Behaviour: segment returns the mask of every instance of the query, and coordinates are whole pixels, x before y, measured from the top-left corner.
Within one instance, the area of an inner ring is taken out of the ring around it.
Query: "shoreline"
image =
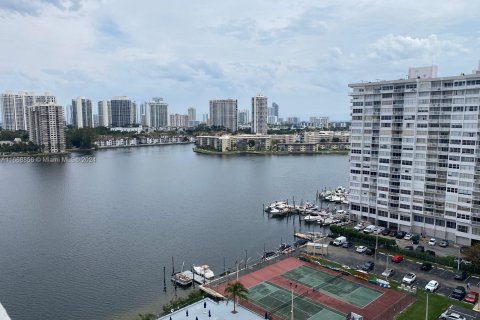
[[[275,151],[232,151],[224,152],[208,150],[193,148],[193,151],[200,154],[217,155],[280,155],[278,156],[287,155],[345,155],[349,155],[349,150],[329,150],[313,152],[307,152],[309,151],[301,152]]]
[[[130,145],[110,146],[104,146],[95,148],[87,149],[69,149],[69,151],[97,151],[105,149],[129,148],[131,147],[135,148],[136,147],[159,146],[170,145],[176,145],[191,144],[195,142],[193,142],[187,141],[189,142],[178,142],[164,143],[144,144]]]
[[[0,155],[0,158],[21,158],[40,157],[53,157],[69,155],[72,153],[69,151],[64,151],[66,152],[54,153],[40,153],[30,154],[22,153],[16,154]]]

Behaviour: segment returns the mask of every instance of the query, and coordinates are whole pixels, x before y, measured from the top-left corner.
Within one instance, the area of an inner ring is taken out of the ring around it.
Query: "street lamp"
[[[426,307],[425,320],[428,320],[428,310],[429,298],[429,294],[427,290],[426,292]]]

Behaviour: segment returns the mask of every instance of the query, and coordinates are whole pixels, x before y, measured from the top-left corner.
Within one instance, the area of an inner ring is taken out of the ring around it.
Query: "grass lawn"
[[[467,308],[472,310],[472,305],[465,303],[446,297],[435,294],[429,294],[428,320],[434,320],[438,318],[442,312],[446,309],[451,305],[455,305]],[[419,290],[416,295],[417,301],[409,308],[401,314],[396,317],[397,320],[424,319],[426,312],[426,294],[423,290]]]

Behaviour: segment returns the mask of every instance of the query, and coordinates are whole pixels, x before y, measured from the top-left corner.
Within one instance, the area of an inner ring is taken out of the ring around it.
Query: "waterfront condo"
[[[377,225],[449,240],[466,246],[480,241],[480,147],[479,132],[480,70],[476,70],[471,74],[446,77],[437,77],[437,66],[422,68],[411,68],[407,79],[356,83],[350,85],[352,125],[350,143],[350,207],[352,215]]]

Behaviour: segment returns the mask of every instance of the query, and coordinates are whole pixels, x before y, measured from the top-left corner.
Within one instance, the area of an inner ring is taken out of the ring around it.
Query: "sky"
[[[331,120],[349,120],[348,83],[405,78],[409,67],[438,65],[440,77],[468,73],[477,68],[480,57],[480,24],[478,20],[480,1],[380,0],[332,1],[276,0],[251,1],[211,0],[195,1],[135,0],[0,0],[0,92],[26,90],[41,93],[47,91],[56,95],[59,103],[66,107],[77,96],[89,97],[96,107],[97,101],[125,95],[140,103],[154,97],[163,97],[169,104],[169,112],[186,114],[189,107],[197,108],[197,118],[208,111],[208,103],[210,99],[238,98],[240,109],[250,108],[252,96],[258,93],[268,96],[268,103],[277,102],[281,117],[297,116],[305,120],[312,116],[329,116]]]

